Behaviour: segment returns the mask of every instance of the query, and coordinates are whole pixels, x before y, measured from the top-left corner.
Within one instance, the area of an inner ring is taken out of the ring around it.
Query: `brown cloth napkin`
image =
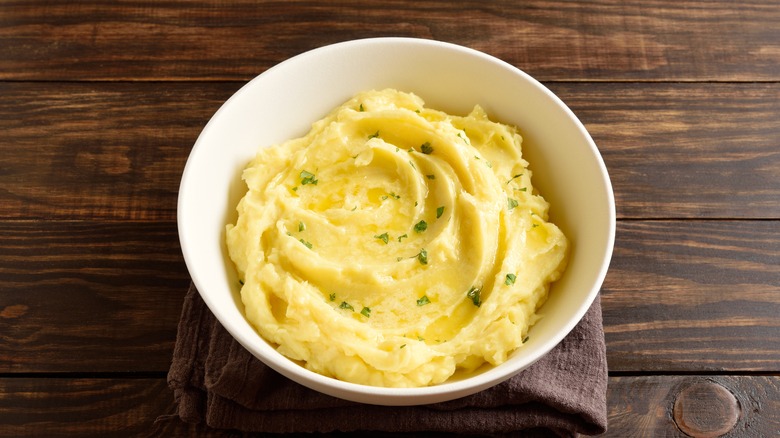
[[[369,431],[380,433],[443,432],[483,435],[513,434],[526,430],[543,430],[562,437],[604,433],[607,424],[606,405],[607,369],[600,302],[598,298],[578,325],[562,342],[535,364],[505,382],[476,394],[448,402],[413,407],[391,407],[362,404],[343,400],[319,393],[289,380],[267,367],[243,348],[219,323],[202,300],[195,287],[191,286],[185,298],[168,383],[174,391],[178,417],[189,423],[205,423],[210,428],[269,433],[315,433]]]

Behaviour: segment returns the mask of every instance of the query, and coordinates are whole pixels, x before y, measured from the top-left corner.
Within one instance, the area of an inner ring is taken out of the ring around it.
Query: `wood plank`
[[[0,223],[0,321],[0,372],[92,372],[165,370],[169,365],[182,302],[190,280],[182,259],[175,223],[116,223],[11,221]]]
[[[78,4],[26,1],[5,2],[0,17],[0,59],[4,59],[0,80],[245,80],[292,56],[321,45],[353,39],[388,35],[427,38],[453,42],[488,52],[522,68],[542,80],[777,81],[780,77],[780,26],[780,8],[771,0],[740,1],[738,5],[728,0],[707,0],[694,3],[658,1],[628,2],[609,0],[574,2],[542,0],[523,2],[446,1],[370,3],[353,0],[333,3],[298,1],[281,2],[244,0],[222,5],[193,1],[147,2],[119,2],[83,1]]]
[[[181,256],[174,223],[60,222],[12,221],[0,223],[0,292],[0,372],[159,372],[168,369],[180,308],[189,278]],[[716,372],[735,371],[780,372],[780,221],[620,221],[615,252],[603,290],[603,309],[609,366],[612,371]]]
[[[550,84],[551,88],[567,103],[583,122],[601,151],[613,184],[619,218],[780,218],[780,124],[780,86],[776,84],[671,84],[667,85],[621,84]]]
[[[173,396],[163,378],[119,379],[37,378],[1,378],[0,383],[0,437],[94,437],[117,436],[147,436],[158,416],[173,413]]]
[[[234,431],[216,431],[202,426],[188,425],[169,415],[175,411],[173,397],[163,378],[6,378],[0,378],[0,437],[30,437],[175,436],[235,437],[243,435]],[[780,376],[650,376],[645,377],[610,377],[608,389],[608,412],[609,430],[603,437],[648,436],[685,437],[675,421],[675,405],[682,393],[696,385],[714,385],[725,388],[739,403],[738,419],[725,437],[750,436],[773,436],[780,427]],[[709,400],[711,409],[716,407],[720,399]],[[362,434],[335,434],[335,436],[362,436]],[[707,415],[703,412],[688,413],[687,419],[696,414]]]
[[[780,376],[648,376],[644,377],[610,377],[608,388],[608,430],[604,437],[648,436],[681,437],[696,436],[722,436],[710,432],[725,430],[724,437],[764,437],[775,436],[780,428]],[[693,412],[681,413],[679,402],[681,395],[695,386],[723,388],[738,402],[738,418],[733,426],[725,422],[722,409],[726,403],[718,396],[701,400],[708,408]],[[696,427],[695,421],[683,422],[682,419],[695,420],[706,420]],[[698,434],[685,434],[683,430],[702,432]]]
[[[603,314],[610,371],[645,372],[759,371],[780,372],[780,238],[780,221],[626,221],[618,224],[616,247],[602,293]]]
[[[129,220],[175,220],[176,204],[180,179],[188,154],[198,135],[215,111],[241,84],[28,84],[0,83],[0,170],[0,217],[28,219],[55,219],[107,218]]]
[[[176,200],[181,172],[192,145],[212,114],[242,83],[122,83],[118,84],[40,83],[0,83],[0,184],[0,217],[23,219],[62,219],[175,220]],[[780,149],[776,139],[780,138],[780,84],[604,84],[556,83],[550,85],[579,115],[599,146],[609,170],[617,198],[618,218],[780,218]]]

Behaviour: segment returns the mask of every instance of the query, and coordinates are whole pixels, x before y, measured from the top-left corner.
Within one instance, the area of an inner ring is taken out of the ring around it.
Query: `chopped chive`
[[[421,250],[416,257],[420,263],[420,264],[425,265],[428,263],[428,255],[426,250],[425,249],[421,249]]]
[[[300,172],[301,184],[302,185],[312,184],[313,185],[317,185],[318,181],[313,173],[311,173],[305,170],[304,170]]]
[[[351,305],[344,301],[343,300],[339,306],[339,308],[344,309],[348,309],[354,311],[354,309]]]
[[[312,244],[310,242],[306,241],[303,239],[299,239],[300,242],[307,247],[307,248],[312,249]]]
[[[363,307],[363,308],[360,313],[366,317],[370,317],[371,309],[368,307]]]
[[[301,232],[305,230],[306,229],[305,224],[301,221],[299,221],[298,227],[298,231]]]
[[[436,213],[436,217],[437,219],[441,217],[443,213],[445,208],[444,206],[441,206],[437,208]]]
[[[431,154],[434,150],[430,144],[430,142],[425,142],[419,147],[421,148],[421,152],[425,154]]]
[[[379,133],[378,129],[375,133],[368,136],[368,140],[370,140],[370,139],[379,137]]]
[[[359,111],[362,112],[366,111],[365,110],[364,107],[362,103],[360,103],[359,107]]]
[[[417,302],[417,306],[423,306],[430,303],[430,301],[426,294],[424,295],[415,302]]]
[[[506,285],[511,285],[515,283],[516,279],[516,275],[511,273],[506,275],[505,284]]]
[[[389,195],[391,197],[396,200],[400,199],[400,196],[395,194],[394,192],[390,192]]]
[[[404,235],[399,236],[397,240],[399,241],[397,242],[402,242],[400,241],[404,238],[406,238],[409,236],[406,234],[402,234]]]
[[[519,204],[517,200],[511,198],[507,198],[508,208],[510,210],[511,210],[517,207]]]
[[[522,342],[523,344],[527,342],[529,339],[529,338],[527,335],[523,340]]]
[[[400,346],[399,349],[401,349],[405,348],[407,344],[404,344]]]
[[[475,306],[480,307],[481,305],[481,299],[480,295],[481,293],[481,289],[474,287],[472,287],[466,294],[468,298],[472,301]]]
[[[415,224],[414,228],[415,232],[420,233],[424,232],[427,228],[427,223],[423,220],[422,220]]]
[[[331,293],[329,296],[330,301],[335,301],[336,298],[336,294],[335,293]]]
[[[507,181],[507,185],[508,184],[515,179],[523,175],[521,172],[520,174],[518,174],[514,175],[511,179]]]
[[[426,177],[428,179],[433,180],[435,179],[435,175],[433,174],[427,174]]]
[[[389,237],[387,232],[386,232],[379,235],[375,235],[374,238],[376,238],[382,241],[386,244],[388,244],[389,240]]]

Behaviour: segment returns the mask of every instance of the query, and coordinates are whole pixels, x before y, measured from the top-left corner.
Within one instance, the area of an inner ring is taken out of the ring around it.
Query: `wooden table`
[[[176,213],[178,182],[191,146],[215,109],[249,79],[295,54],[330,43],[374,36],[410,36],[458,43],[495,55],[535,76],[568,103],[590,131],[606,161],[616,193],[618,221],[615,253],[602,292],[609,370],[609,436],[772,436],[780,432],[780,5],[773,0],[734,3],[728,0],[657,2],[468,1],[354,2],[125,2],[25,0],[0,2],[0,436],[42,436],[175,435],[199,432],[209,436],[233,436],[227,432],[211,432],[170,421],[152,425],[156,417],[173,411],[173,396],[165,384],[182,300],[189,281],[178,244]]]

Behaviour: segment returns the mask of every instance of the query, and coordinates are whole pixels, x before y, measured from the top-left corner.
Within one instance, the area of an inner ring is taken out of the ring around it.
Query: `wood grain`
[[[771,0],[733,2],[726,0],[699,1],[694,3],[657,1],[629,2],[606,0],[578,3],[562,1],[446,1],[365,3],[358,1],[321,2],[301,1],[241,1],[219,4],[198,1],[142,2],[81,1],[76,4],[26,0],[4,2],[0,16],[0,80],[245,80],[294,55],[319,46],[352,39],[393,35],[449,41],[486,51],[524,69],[542,80],[572,80],[775,81],[780,79],[780,26],[780,13]]]
[[[178,244],[175,223],[114,223],[13,221],[0,223],[0,322],[0,372],[97,372],[166,370],[169,365],[181,306],[189,281]]]
[[[739,417],[733,428],[722,437],[728,438],[745,437],[765,437],[776,436],[780,428],[780,376],[647,376],[645,377],[610,377],[608,391],[609,409],[608,407],[609,428],[604,437],[648,436],[685,437],[689,436],[682,432],[675,422],[673,413],[675,402],[682,392],[693,385],[704,384],[720,385],[734,395],[739,405]],[[720,422],[719,418],[713,418],[712,422]],[[708,413],[700,412],[691,415]]]
[[[690,372],[733,370],[780,372],[780,232],[780,221],[626,221],[618,225],[615,250],[602,293],[603,312],[609,368],[613,371]]]
[[[175,220],[179,180],[189,151],[212,114],[243,83],[139,83],[102,84],[0,83],[0,189],[0,217],[23,219],[64,219]],[[776,123],[780,107],[780,84],[605,84],[555,83],[550,86],[580,116],[602,152],[615,190],[619,218],[780,218],[780,124]]]
[[[164,378],[119,379],[38,378],[2,378],[0,382],[0,437],[71,437],[148,436],[154,427],[153,423],[158,416],[173,413],[173,397]]]
[[[50,378],[0,378],[0,437],[38,437],[173,436],[239,437],[244,435],[231,431],[216,431],[200,426],[186,424],[171,415],[175,410],[173,397],[163,378],[114,379]],[[651,436],[686,437],[675,424],[672,414],[676,400],[680,393],[692,385],[704,383],[720,385],[732,393],[739,402],[740,416],[735,426],[725,437],[773,437],[780,428],[780,376],[648,376],[644,377],[610,377],[608,389],[608,405],[609,431],[602,437]],[[334,436],[360,436],[363,434],[337,434]],[[449,435],[436,434],[437,438]]]
[[[242,84],[61,84],[30,84],[0,83],[0,175],[0,217],[27,219],[73,219],[106,218],[128,220],[174,220],[180,177],[191,148],[200,132],[217,109]]]
[[[780,86],[776,84],[587,84],[550,84],[551,88],[567,103],[583,122],[601,151],[613,184],[619,218],[780,218],[780,124],[777,120],[780,113]]]

